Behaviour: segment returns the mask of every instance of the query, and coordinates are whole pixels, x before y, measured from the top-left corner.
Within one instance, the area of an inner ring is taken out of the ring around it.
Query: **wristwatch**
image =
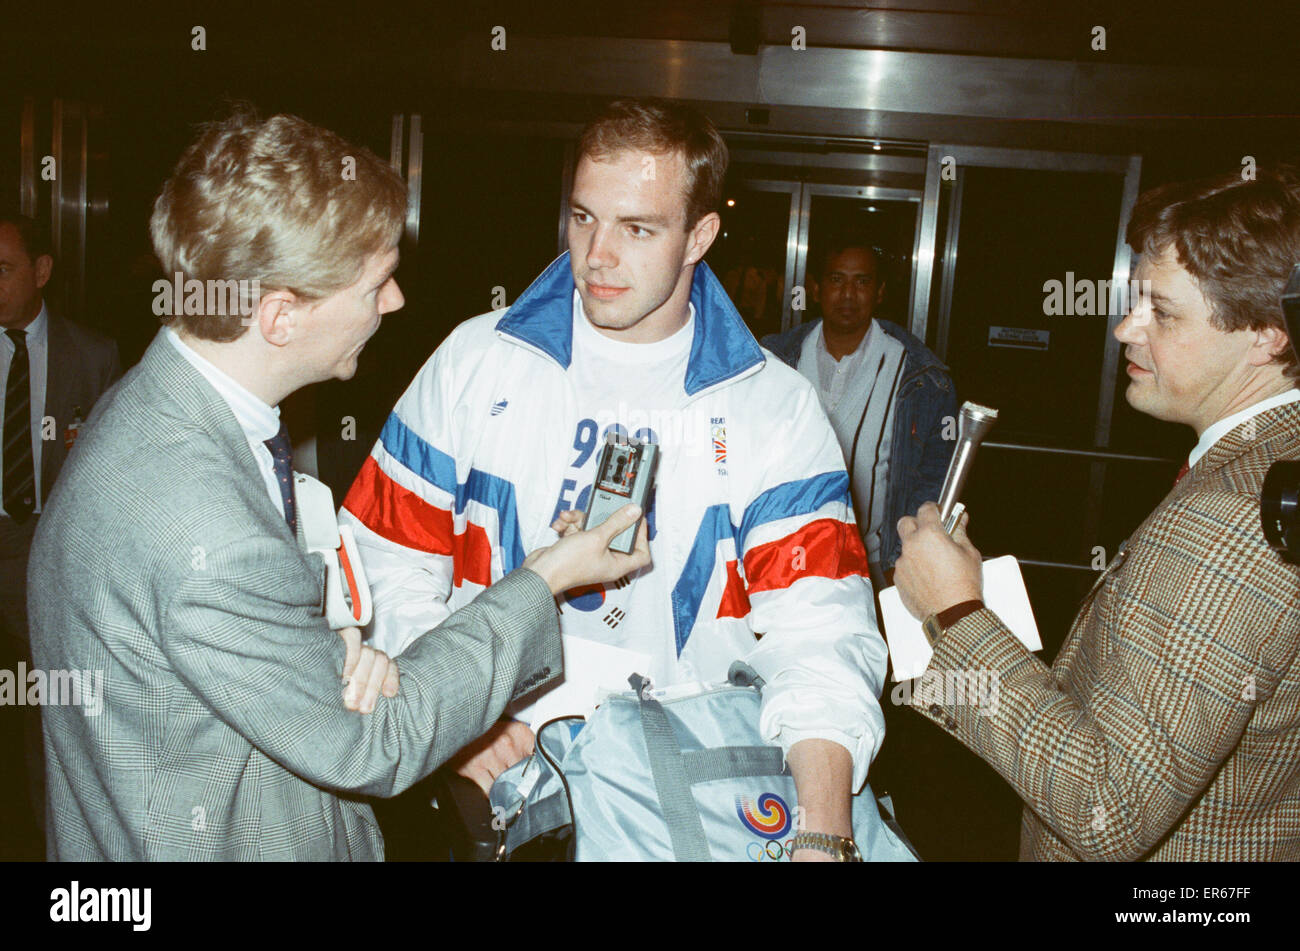
[[[964,617],[985,606],[981,600],[975,599],[958,603],[936,614],[932,614],[925,618],[922,624],[922,629],[929,644],[932,648],[945,631]]]
[[[831,834],[800,832],[791,841],[791,854],[800,849],[811,849],[824,852],[831,855],[839,862],[862,862],[862,856],[853,839]]]

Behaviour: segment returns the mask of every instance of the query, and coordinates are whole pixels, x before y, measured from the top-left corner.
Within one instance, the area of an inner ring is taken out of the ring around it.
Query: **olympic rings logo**
[[[746,848],[746,853],[751,862],[760,862],[766,860],[778,861],[791,858],[793,853],[793,836],[782,843],[775,840],[769,840],[765,842],[750,842]]]

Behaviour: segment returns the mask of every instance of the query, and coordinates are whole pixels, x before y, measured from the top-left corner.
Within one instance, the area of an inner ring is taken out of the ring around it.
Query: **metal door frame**
[[[908,201],[917,203],[913,256],[915,262],[915,247],[921,224],[922,190],[876,186],[861,186],[803,182],[800,191],[800,204],[798,218],[798,234],[794,243],[793,282],[787,286],[792,290],[785,295],[782,328],[787,331],[802,321],[802,316],[795,322],[791,308],[792,291],[795,286],[807,287],[808,245],[811,222],[811,204],[814,197],[823,196],[888,201]],[[911,270],[909,293],[909,311],[917,293],[915,263]]]
[[[877,186],[862,186],[804,182],[788,179],[747,178],[735,183],[737,187],[766,192],[787,193],[791,196],[791,207],[787,233],[784,294],[783,293],[781,330],[788,330],[802,322],[802,311],[796,319],[792,306],[794,288],[806,287],[808,246],[811,223],[811,205],[814,197],[826,196],[888,201],[911,201],[917,203],[917,224],[913,231],[919,231],[922,192],[918,190]],[[915,267],[913,268],[909,296],[909,304],[917,292]]]
[[[392,113],[391,118],[389,165],[404,178],[407,186],[407,208],[403,236],[409,242],[412,251],[418,247],[421,223],[421,204],[423,169],[423,150],[422,113]]]
[[[782,296],[782,330],[788,329],[790,322],[792,293],[796,283],[799,239],[804,227],[802,223],[806,215],[802,193],[802,182],[782,179],[742,179],[735,186],[745,189],[764,192],[789,194],[790,200],[787,222],[786,260],[784,270],[784,284],[785,292]]]
[[[935,258],[943,160],[952,157],[956,167],[943,252],[944,264],[940,282],[935,349],[941,359],[946,359],[954,278],[960,239],[963,167],[979,167],[1108,173],[1123,176],[1111,276],[1112,286],[1127,286],[1133,257],[1124,236],[1138,194],[1141,172],[1141,155],[1108,155],[935,144],[929,147],[916,268],[918,293],[914,296],[910,330],[924,341],[929,317],[929,298]],[[999,450],[1039,452],[1048,451],[1090,460],[1088,495],[1084,513],[1082,556],[1094,548],[1100,524],[1102,495],[1109,462],[1173,462],[1161,458],[1109,452],[1120,345],[1113,332],[1125,315],[1108,313],[1092,446],[1083,448],[1049,448],[1017,443],[987,442],[984,447]],[[1089,566],[1021,559],[1025,563],[1061,569],[1092,570]]]
[[[48,188],[50,239],[56,267],[55,278],[44,288],[45,301],[78,321],[87,319],[87,237],[92,218],[97,227],[107,219],[109,208],[107,155],[104,144],[108,141],[106,112],[101,104],[76,100],[28,96],[23,99],[20,129],[19,212],[34,218],[44,213],[42,193]],[[53,158],[54,178],[48,183],[37,169],[39,159]],[[38,128],[37,117],[48,105],[50,120],[48,129]]]

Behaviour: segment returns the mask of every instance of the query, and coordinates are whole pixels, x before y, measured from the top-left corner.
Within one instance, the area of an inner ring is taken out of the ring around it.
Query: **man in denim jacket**
[[[872,317],[884,295],[885,283],[879,252],[848,236],[828,247],[819,279],[812,283],[813,296],[822,306],[824,317],[762,340],[763,345],[806,376],[817,389],[852,472],[852,499],[869,557],[872,580],[878,591],[887,584],[902,549],[896,526],[898,519],[915,513],[924,502],[937,500],[955,441],[957,404],[953,382],[946,368],[919,339],[893,323]]]

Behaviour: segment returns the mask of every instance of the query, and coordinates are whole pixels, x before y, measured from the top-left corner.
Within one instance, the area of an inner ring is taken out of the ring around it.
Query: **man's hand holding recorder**
[[[562,537],[556,544],[536,550],[525,559],[522,565],[540,575],[554,595],[581,585],[614,581],[651,563],[644,522],[637,530],[635,547],[627,554],[609,548],[620,533],[636,525],[642,513],[638,505],[627,505],[587,532],[580,529],[580,513],[564,512],[551,527]],[[399,687],[399,663],[384,652],[362,644],[361,632],[354,626],[338,631],[348,648],[343,671],[343,702],[347,709],[367,714],[373,712],[379,693],[391,699],[397,695]],[[520,752],[510,762],[532,753],[532,734],[521,724],[513,723],[503,735],[509,748]],[[485,770],[471,770],[464,773],[487,791],[492,781]]]

